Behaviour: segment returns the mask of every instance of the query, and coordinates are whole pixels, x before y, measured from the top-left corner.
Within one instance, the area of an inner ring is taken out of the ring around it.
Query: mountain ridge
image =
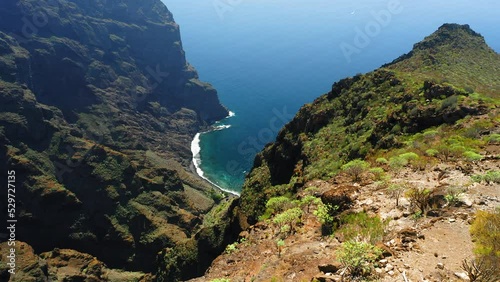
[[[480,67],[481,63],[489,67],[484,71],[484,78],[493,83],[483,87],[483,77],[477,77],[475,73],[471,79],[458,79],[463,73],[463,65],[471,60],[470,56],[465,56],[460,60],[455,60],[451,66],[428,68],[426,62],[420,58],[419,52],[413,51],[392,62],[364,75],[358,75],[335,82],[330,92],[303,106],[293,120],[280,131],[276,140],[256,156],[253,169],[247,177],[243,189],[241,200],[242,208],[254,224],[259,214],[263,212],[266,197],[256,197],[255,191],[273,194],[292,193],[308,179],[307,174],[317,177],[322,165],[330,168],[333,174],[340,169],[341,163],[358,158],[362,158],[379,149],[398,146],[397,135],[401,135],[419,132],[424,129],[443,124],[452,124],[468,115],[479,115],[485,113],[495,106],[491,99],[498,98],[497,86],[500,82],[495,75],[500,72],[500,55],[487,46],[483,38],[471,30],[468,25],[446,24],[421,42],[427,42],[451,31],[458,45],[463,44],[463,33],[467,34],[475,46],[478,41],[483,48],[478,49],[464,48],[470,54],[479,54],[483,60],[474,62]],[[445,44],[436,55],[443,57],[455,47]],[[337,135],[340,140],[333,143],[334,136],[325,129],[328,127],[335,132],[348,136]],[[446,76],[454,66],[457,70],[456,77],[452,75]],[[478,97],[476,90],[481,91],[485,89],[484,96]],[[333,159],[335,164],[326,164],[328,158]],[[416,43],[417,50],[426,44]],[[310,164],[316,164],[314,168],[306,168]],[[431,48],[424,49],[425,56]],[[442,104],[446,100],[446,107]]]

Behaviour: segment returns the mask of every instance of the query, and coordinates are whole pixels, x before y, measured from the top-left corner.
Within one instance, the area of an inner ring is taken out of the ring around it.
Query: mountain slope
[[[433,34],[417,44],[410,53],[372,72],[340,80],[333,85],[331,91],[301,108],[293,120],[280,131],[275,142],[266,146],[255,158],[254,167],[246,179],[239,203],[239,221],[244,230],[237,241],[229,245],[224,253],[214,261],[205,275],[191,281],[468,281],[481,274],[485,281],[496,281],[499,274],[497,265],[500,261],[497,230],[500,226],[500,91],[500,56],[488,47],[482,37],[465,25],[445,24]]]
[[[276,142],[268,146],[255,158],[254,165],[244,184],[241,200],[242,212],[253,222],[264,212],[266,200],[273,196],[293,193],[307,181],[315,179],[329,179],[338,173],[342,165],[354,159],[361,158],[373,159],[384,152],[403,147],[419,133],[438,126],[454,124],[465,117],[489,113],[497,115],[499,93],[500,56],[488,47],[482,37],[470,29],[468,25],[445,24],[433,34],[417,44],[410,53],[381,68],[366,74],[340,80],[333,85],[331,91],[301,108],[295,118],[279,132]],[[425,156],[425,150],[435,145],[429,143],[427,148],[407,148]]]
[[[222,196],[189,170],[191,155],[189,145],[195,133],[208,127],[212,122],[227,116],[228,110],[220,104],[215,90],[208,84],[200,81],[196,72],[186,61],[180,40],[179,27],[161,0],[129,1],[23,0],[2,2],[0,14],[0,170],[16,170],[17,195],[17,218],[21,223],[17,230],[17,239],[29,243],[37,253],[49,251],[55,248],[68,248],[94,255],[111,267],[156,272],[158,252],[194,241],[192,252],[196,251],[198,241],[205,238],[197,232],[204,230],[203,217]],[[209,240],[208,251],[217,253],[218,244]],[[0,205],[4,218],[7,210],[3,201]],[[216,226],[224,231],[226,224]],[[205,264],[198,265],[201,272]]]

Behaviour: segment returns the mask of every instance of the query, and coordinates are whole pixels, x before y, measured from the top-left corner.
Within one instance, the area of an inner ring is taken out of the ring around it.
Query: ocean
[[[232,115],[214,125],[214,130],[198,134],[192,142],[193,160],[200,175],[224,190],[239,194],[246,175],[251,168],[255,155],[268,143],[274,140],[280,128],[291,119],[301,106],[328,92],[334,82],[342,78],[371,71],[411,50],[413,45],[432,33],[444,23],[470,24],[471,28],[483,35],[490,46],[498,52],[500,48],[500,16],[500,1],[454,1],[364,0],[354,1],[312,0],[308,1],[288,0],[163,0],[180,26],[183,44],[187,59],[198,71],[201,80],[211,83],[217,90],[222,103],[231,110]]]

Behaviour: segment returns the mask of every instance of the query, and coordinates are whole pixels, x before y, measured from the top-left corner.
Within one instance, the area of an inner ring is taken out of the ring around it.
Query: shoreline
[[[224,188],[215,183],[205,176],[204,172],[201,168],[201,164],[202,162],[200,153],[201,151],[200,138],[202,134],[207,133],[213,131],[226,129],[230,127],[230,125],[214,125],[212,129],[205,131],[197,133],[196,134],[191,142],[192,164],[194,172],[200,177],[223,192],[239,197],[240,193],[230,190]],[[235,113],[230,111],[228,116],[225,119],[235,116]]]

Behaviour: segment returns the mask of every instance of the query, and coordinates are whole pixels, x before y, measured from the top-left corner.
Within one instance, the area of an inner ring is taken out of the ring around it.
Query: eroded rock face
[[[58,249],[38,255],[35,254],[33,248],[29,245],[20,241],[15,241],[16,259],[16,267],[14,273],[10,273],[5,256],[2,256],[2,263],[0,267],[0,278],[4,281],[34,281],[38,282],[51,281],[138,281],[145,282],[154,281],[155,276],[138,272],[119,271],[110,269],[102,262],[92,255],[82,253],[69,249]],[[5,254],[10,247],[7,242],[0,244],[0,250]]]
[[[354,186],[346,185],[344,186],[337,187],[325,192],[321,195],[321,199],[324,204],[330,205],[337,208],[337,211],[343,211],[349,208],[353,201],[352,195],[358,188]]]
[[[24,242],[17,241],[13,241],[15,245],[9,244],[6,242],[0,244],[0,251],[2,252],[0,270],[0,280],[5,281],[48,281],[48,266],[46,261],[35,254],[33,248]],[[11,261],[7,256],[10,252],[10,248],[14,248],[16,257],[15,262],[14,274],[8,270],[13,269],[7,264]]]

